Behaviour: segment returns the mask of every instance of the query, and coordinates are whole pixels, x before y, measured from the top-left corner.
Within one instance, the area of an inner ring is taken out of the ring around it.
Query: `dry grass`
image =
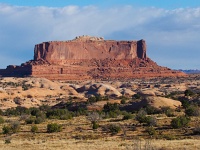
[[[14,150],[18,149],[29,150],[35,149],[40,150],[48,149],[49,150],[66,149],[67,150],[80,150],[78,149],[87,150],[122,150],[120,149],[125,150],[134,149],[135,147],[135,141],[133,140],[126,140],[126,141],[114,138],[108,138],[93,140],[85,140],[65,139],[66,138],[60,139],[55,136],[56,137],[52,137],[52,139],[39,139],[35,138],[23,140],[18,138],[12,139],[10,144],[4,144],[4,140],[0,140],[0,149],[5,150]],[[149,146],[150,147],[157,150],[172,150],[176,149],[183,150],[197,150],[200,148],[200,144],[199,140],[194,140],[191,139],[187,140],[175,140],[171,141],[165,140],[151,140]],[[142,149],[144,149],[146,142],[145,140],[141,140],[141,145]]]
[[[183,136],[181,140],[164,140],[156,139],[155,137],[151,138],[148,134],[143,132],[145,128],[138,126],[135,130],[128,129],[125,138],[123,134],[123,130],[114,136],[109,133],[104,131],[100,128],[96,130],[92,130],[90,122],[85,117],[81,116],[80,117],[76,117],[70,120],[48,120],[43,123],[38,125],[39,131],[35,134],[30,132],[31,125],[26,125],[21,122],[21,128],[19,133],[13,134],[9,137],[5,135],[1,134],[0,137],[0,149],[5,150],[13,150],[17,149],[30,150],[34,149],[41,150],[55,150],[59,149],[74,150],[80,150],[78,149],[87,150],[122,150],[130,150],[134,149],[139,146],[138,143],[141,144],[142,149],[145,149],[145,146],[151,147],[156,150],[171,150],[175,149],[186,150],[194,150],[200,149],[200,137],[189,136],[184,138]],[[134,124],[137,123],[133,120],[120,121],[120,117],[115,119],[105,119],[100,122],[101,127],[107,124],[114,123],[119,124],[122,126]],[[47,124],[54,122],[62,125],[62,132],[54,133],[47,133],[46,128]],[[177,135],[178,130],[168,130],[161,134],[172,135]],[[5,138],[10,138],[11,143],[5,144]],[[8,118],[11,120],[17,120],[16,116],[15,118]],[[158,124],[162,124],[166,118],[165,118]],[[2,124],[0,127],[1,129],[3,125]]]

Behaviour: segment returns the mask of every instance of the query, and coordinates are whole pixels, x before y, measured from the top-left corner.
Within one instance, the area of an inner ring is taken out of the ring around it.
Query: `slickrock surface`
[[[144,40],[134,41],[123,41],[105,40],[101,37],[80,36],[70,41],[58,41],[44,42],[40,44],[35,45],[34,54],[34,60],[32,60],[22,64],[21,66],[9,66],[5,69],[0,70],[0,75],[5,76],[28,76],[43,77],[54,80],[77,80],[100,79],[122,79],[139,78],[148,77],[185,76],[185,74],[181,72],[172,70],[168,68],[159,66],[153,61],[149,58],[148,58],[146,53],[147,49],[146,44]]]

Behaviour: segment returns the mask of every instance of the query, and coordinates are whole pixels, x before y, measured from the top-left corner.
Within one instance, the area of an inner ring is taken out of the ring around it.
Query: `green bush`
[[[3,126],[2,130],[3,132],[3,134],[7,134],[11,133],[11,127],[9,126]]]
[[[146,122],[146,116],[147,114],[145,110],[141,109],[141,111],[140,109],[136,115],[135,119],[140,123],[142,123]]]
[[[34,124],[31,128],[31,132],[34,133],[36,133],[38,131],[38,127],[35,125]]]
[[[126,104],[126,99],[122,99],[121,102],[121,104]]]
[[[3,124],[5,122],[2,116],[0,116],[0,124]]]
[[[175,115],[174,116],[174,111],[169,107],[162,107],[161,110],[162,114],[163,113],[168,117],[174,117]]]
[[[200,135],[200,126],[198,126],[194,128],[193,133],[193,134],[198,135]]]
[[[73,118],[72,117],[72,113],[70,112],[66,109],[55,109],[51,110],[48,110],[46,114],[46,117],[50,119],[58,119],[65,120]]]
[[[60,125],[56,123],[51,123],[47,125],[47,131],[48,133],[59,132],[61,131],[61,125]]]
[[[11,123],[10,126],[13,133],[17,133],[19,131],[20,127],[20,122],[19,121],[15,121]]]
[[[4,115],[9,116],[16,116],[20,115],[29,114],[30,112],[28,111],[30,110],[24,107],[18,106],[15,108],[10,108],[6,109],[5,113],[4,114]]]
[[[117,111],[119,110],[119,105],[117,103],[111,104],[112,103],[109,103],[105,104],[103,108],[104,112],[107,112],[114,111],[112,112]]]
[[[189,106],[185,111],[185,114],[189,116],[200,116],[200,108],[197,106],[191,106],[193,105]]]
[[[39,117],[37,117],[34,122],[35,124],[39,124],[45,121],[45,118]]]
[[[156,118],[151,116],[147,116],[144,121],[144,123],[145,123],[149,126],[156,126],[157,124],[157,119]]]
[[[51,109],[52,108],[48,105],[43,105],[39,106],[40,111],[45,111],[45,112]]]
[[[171,125],[173,128],[180,128],[185,127],[189,124],[190,120],[190,118],[185,116],[179,116],[177,117],[173,119],[172,118]]]
[[[152,106],[146,106],[145,111],[146,111],[148,115],[154,114],[158,114],[162,112],[159,110],[159,109]]]
[[[111,111],[106,113],[104,118],[117,118],[118,114],[119,113]]]
[[[150,135],[155,135],[156,133],[156,132],[155,128],[151,126],[152,127],[148,127],[145,131]]]
[[[11,138],[10,137],[6,137],[5,140],[5,144],[10,144],[11,142]]]
[[[132,99],[140,99],[141,97],[142,96],[138,94],[134,94],[132,97]]]
[[[92,127],[93,129],[97,129],[99,126],[99,124],[98,123],[94,121],[93,123],[92,121]]]
[[[116,134],[120,132],[121,131],[121,127],[120,126],[115,124],[112,124],[108,126],[109,131],[113,134]]]
[[[31,107],[33,108],[29,108],[30,112],[31,115],[34,116],[40,116],[41,114],[41,112],[39,108]]]
[[[190,105],[189,100],[183,98],[181,99],[180,100],[184,109],[187,109]]]
[[[188,89],[187,90],[186,89],[184,93],[185,95],[186,96],[193,96],[195,94],[192,90]]]
[[[35,117],[30,116],[30,117],[25,120],[26,124],[33,124],[35,121]]]
[[[104,97],[99,94],[98,94],[94,96],[90,96],[88,99],[88,101],[90,104],[98,101],[107,100],[109,99],[108,96]]]
[[[129,113],[128,113],[123,116],[123,120],[133,119],[131,118],[133,118],[133,115]]]

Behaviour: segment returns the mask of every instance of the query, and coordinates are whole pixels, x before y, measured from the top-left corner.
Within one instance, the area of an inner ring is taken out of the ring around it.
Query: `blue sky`
[[[27,6],[42,6],[57,7],[61,7],[69,5],[75,5],[82,6],[93,5],[105,7],[106,6],[133,5],[137,6],[154,7],[164,8],[171,9],[179,7],[196,7],[200,5],[200,1],[198,0],[0,0],[0,2],[14,5]]]
[[[68,40],[72,39],[76,36],[83,35],[100,36],[106,39],[123,40],[136,40],[145,39],[147,44],[147,55],[160,65],[176,69],[200,69],[200,12],[200,0],[0,0],[0,54],[0,68],[4,68],[8,65],[13,64],[19,65],[24,62],[33,59],[33,55],[34,45],[45,41],[62,40]]]

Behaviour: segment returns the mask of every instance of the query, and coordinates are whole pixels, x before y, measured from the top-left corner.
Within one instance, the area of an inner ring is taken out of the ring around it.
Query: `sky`
[[[42,42],[49,41],[71,40],[80,35],[87,35],[104,37],[104,39],[123,40],[137,40],[144,39],[147,44],[147,55],[159,65],[168,67],[174,69],[200,69],[200,4],[200,0],[41,0],[0,0],[0,68],[6,68],[7,65],[19,65],[33,58],[34,52],[34,45]]]

